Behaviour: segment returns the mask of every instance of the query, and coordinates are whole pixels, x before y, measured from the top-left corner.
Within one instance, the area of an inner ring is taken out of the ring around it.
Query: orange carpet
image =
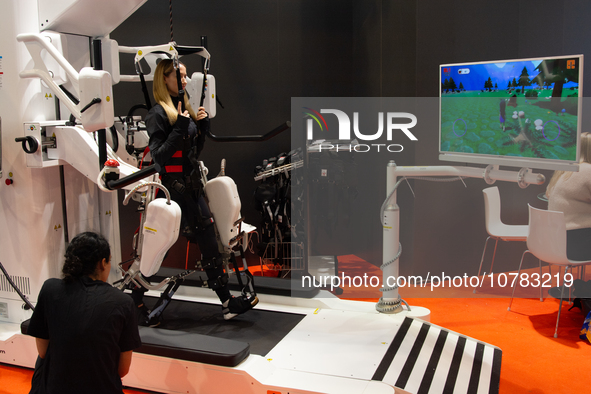
[[[511,288],[496,288],[481,288],[475,296],[470,289],[439,289],[431,293],[432,298],[410,297],[426,293],[412,289],[400,289],[401,296],[410,304],[428,308],[431,312],[431,322],[451,330],[499,347],[503,351],[501,371],[500,394],[534,393],[539,394],[569,394],[589,392],[589,361],[591,357],[591,345],[578,337],[585,317],[578,308],[568,312],[569,304],[564,302],[559,325],[558,338],[553,337],[556,323],[559,301],[549,297],[542,302],[537,298],[515,298],[511,310],[507,310]],[[379,269],[354,256],[339,256],[339,270],[350,276],[357,275],[382,275]],[[345,287],[339,297],[373,302],[377,302],[381,293],[375,289]],[[525,288],[516,290],[516,296],[538,297],[539,289]],[[525,272],[540,272],[535,268]]]
[[[563,306],[557,339],[553,338],[558,308],[558,300],[546,299],[543,303],[536,299],[515,299],[511,311],[507,311],[508,300],[500,298],[486,299],[462,298],[464,299],[413,299],[407,300],[412,304],[424,306],[432,311],[431,322],[452,330],[497,346],[503,350],[501,373],[500,393],[528,393],[567,394],[589,392],[589,382],[588,363],[591,358],[591,345],[577,338],[584,319],[581,312],[574,309],[569,312],[567,302]]]
[[[31,387],[31,380],[33,372],[32,370],[8,366],[6,365],[0,364],[0,394],[24,394],[28,393]]]
[[[4,364],[0,364],[0,394],[28,394],[31,388],[31,379],[33,374],[33,370],[10,366]],[[127,394],[142,394],[147,393],[144,391],[137,391],[129,389],[124,389],[123,392]]]

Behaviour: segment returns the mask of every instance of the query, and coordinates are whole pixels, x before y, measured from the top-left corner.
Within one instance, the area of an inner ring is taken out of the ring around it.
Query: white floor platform
[[[495,347],[428,323],[429,311],[419,306],[392,316],[376,312],[374,303],[341,300],[323,291],[322,296],[311,299],[304,299],[262,295],[257,309],[304,314],[304,318],[267,355],[252,354],[236,367],[231,368],[135,353],[129,375],[124,378],[124,385],[166,393],[201,394],[249,394],[288,394],[325,393],[343,394],[430,393],[498,393],[501,351]],[[209,290],[182,287],[174,298],[190,301],[216,303]],[[4,349],[9,341],[32,344],[34,353],[34,341],[20,334],[9,336],[3,333],[0,349]],[[9,355],[0,353],[0,362],[22,365],[2,358]]]

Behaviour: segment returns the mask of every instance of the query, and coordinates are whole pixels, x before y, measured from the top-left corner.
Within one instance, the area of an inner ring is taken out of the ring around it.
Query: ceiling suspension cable
[[[172,4],[172,0],[169,0],[169,14],[170,32],[170,37],[171,35],[170,42],[173,43],[174,43],[173,29],[173,23]]]

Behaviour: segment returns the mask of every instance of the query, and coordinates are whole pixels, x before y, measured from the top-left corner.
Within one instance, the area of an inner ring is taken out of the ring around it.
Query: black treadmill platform
[[[244,360],[251,353],[263,356],[270,352],[306,315],[253,309],[230,320],[224,320],[221,305],[173,300],[163,313],[163,319],[158,328],[138,327],[143,345],[134,352],[228,367],[234,367]],[[150,308],[157,302],[157,297],[144,296],[144,302]],[[21,324],[21,332],[26,335],[30,318]]]
[[[234,367],[244,360],[249,354],[249,347],[248,343],[226,339],[216,338],[209,336],[192,333],[155,328],[143,327],[139,327],[139,331],[143,345],[134,352],[166,357],[229,367]]]
[[[235,340],[220,338],[188,332],[169,330],[159,328],[139,327],[139,333],[143,344],[133,352],[203,363],[230,367],[234,367],[244,360],[250,354],[249,349],[250,347],[248,343]],[[21,334],[27,335],[30,318],[21,323]]]
[[[204,336],[241,342],[250,345],[250,353],[264,356],[268,353],[306,316],[299,314],[260,310],[256,307],[244,314],[237,316],[230,320],[224,320],[222,312],[221,304],[210,304],[177,300],[173,299],[163,314],[163,320],[157,328],[167,330],[204,335]],[[145,296],[144,301],[147,307],[151,308],[156,302],[158,298]]]

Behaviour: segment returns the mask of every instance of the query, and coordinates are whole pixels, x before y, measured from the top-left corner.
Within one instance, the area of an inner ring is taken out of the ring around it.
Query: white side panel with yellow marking
[[[142,230],[144,238],[141,254],[141,261],[140,270],[144,276],[149,277],[153,275],[157,272],[168,249],[175,243],[178,238],[181,219],[181,210],[177,202],[171,201],[169,205],[165,199],[159,198],[152,201],[148,206],[145,213],[146,219],[144,226]]]

